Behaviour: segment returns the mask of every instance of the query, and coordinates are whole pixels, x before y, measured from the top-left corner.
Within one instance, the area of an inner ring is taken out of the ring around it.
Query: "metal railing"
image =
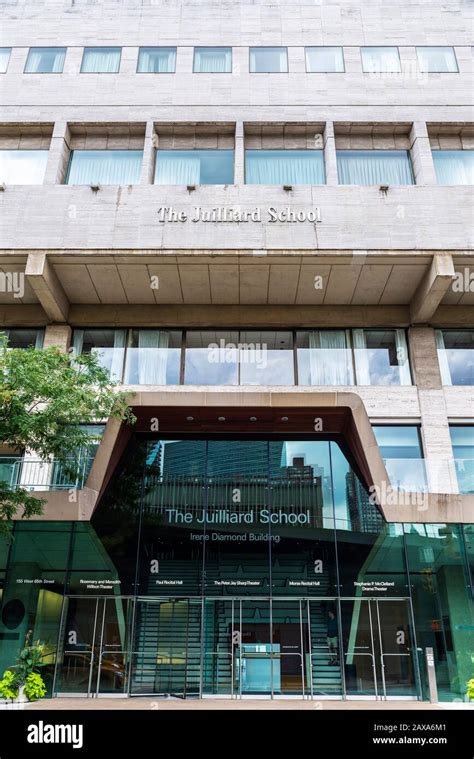
[[[82,488],[86,481],[92,465],[93,457],[85,456],[74,459],[68,459],[62,462],[53,460],[47,461],[23,457],[0,456],[0,480],[6,482],[10,488],[23,488],[30,491],[44,491],[76,489]]]

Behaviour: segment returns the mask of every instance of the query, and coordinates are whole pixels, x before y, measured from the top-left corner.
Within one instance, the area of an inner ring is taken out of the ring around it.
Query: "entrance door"
[[[418,682],[417,663],[409,603],[407,599],[354,599],[341,601],[342,653],[347,697],[365,697],[379,699],[385,699],[397,697],[414,698],[418,697]]]
[[[58,695],[81,695],[90,697],[100,695],[124,695],[128,689],[128,674],[130,658],[130,631],[133,602],[130,598],[118,596],[114,597],[90,597],[70,596],[64,598],[61,626],[60,641],[53,687],[53,692]]]

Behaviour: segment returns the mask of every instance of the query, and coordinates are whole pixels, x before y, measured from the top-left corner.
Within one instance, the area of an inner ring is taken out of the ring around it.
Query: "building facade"
[[[433,649],[440,699],[462,699],[474,666],[474,268],[472,242],[474,164],[472,11],[467,3],[300,0],[182,0],[77,0],[54,3],[0,0],[0,327],[13,347],[49,347],[97,354],[117,386],[127,388],[137,424],[97,423],[90,449],[78,453],[76,478],[29,452],[1,449],[0,476],[47,499],[42,517],[16,523],[12,540],[0,543],[0,665],[11,665],[28,631],[47,645],[43,668],[50,695],[171,695],[183,697],[427,698],[426,649]]]

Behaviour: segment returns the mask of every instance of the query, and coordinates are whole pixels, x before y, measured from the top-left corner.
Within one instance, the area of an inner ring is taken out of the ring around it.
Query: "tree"
[[[20,454],[26,449],[34,451],[38,458],[46,460],[53,458],[67,469],[77,456],[79,450],[91,444],[92,438],[80,425],[86,425],[113,417],[128,423],[134,423],[135,418],[127,404],[126,394],[117,391],[106,370],[99,366],[98,359],[93,353],[73,356],[54,347],[43,349],[6,349],[6,339],[0,337],[0,441]],[[19,512],[24,519],[42,513],[44,500],[18,487],[11,487],[9,483],[0,480],[0,531],[9,530],[13,516]]]

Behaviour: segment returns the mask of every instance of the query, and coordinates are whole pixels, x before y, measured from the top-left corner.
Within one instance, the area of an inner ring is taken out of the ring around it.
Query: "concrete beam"
[[[455,276],[454,263],[451,255],[442,253],[434,255],[429,269],[416,291],[410,304],[410,320],[412,324],[417,323],[427,323],[433,316],[450,286]]]
[[[67,321],[69,310],[69,302],[65,293],[51,265],[48,261],[45,253],[30,252],[28,256],[25,272],[26,277],[48,317],[55,322],[63,322]]]

